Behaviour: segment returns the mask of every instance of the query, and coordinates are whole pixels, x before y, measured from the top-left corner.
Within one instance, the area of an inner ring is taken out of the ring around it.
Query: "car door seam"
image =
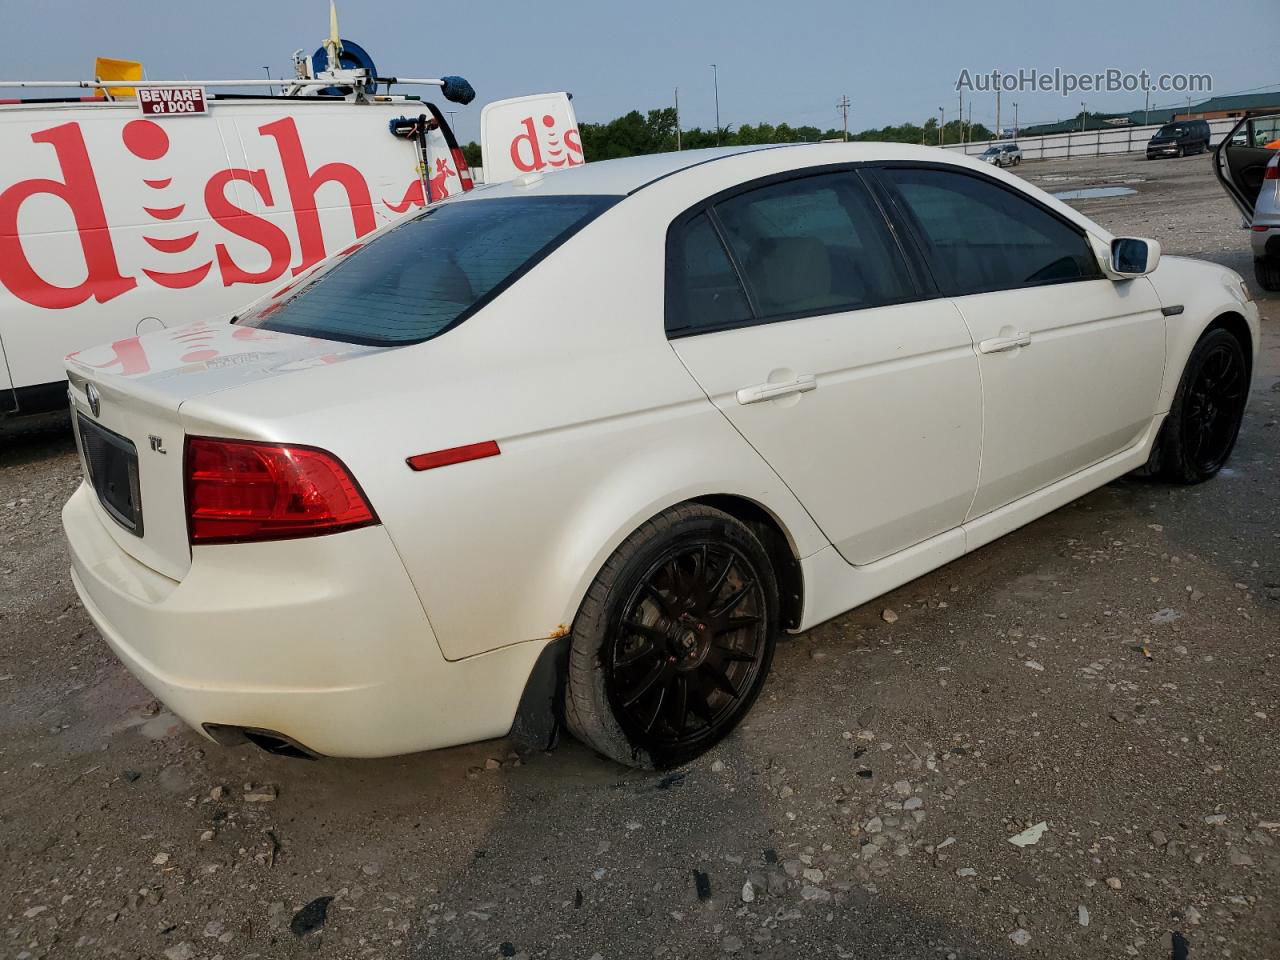
[[[792,496],[827,544],[798,560],[803,560],[833,546],[831,539],[798,494],[774,466],[733,421],[715,402],[689,368],[669,339],[668,346],[693,383],[716,413],[747,445],[766,467]]]
[[[979,438],[977,472],[972,496],[959,528],[964,532],[964,550],[968,552],[968,535],[964,526],[972,519],[971,515],[981,487],[983,460],[985,449],[987,409],[985,391],[985,384],[980,353],[973,331],[964,312],[954,298],[946,298],[960,317],[970,338],[970,349],[977,371],[979,391]]]

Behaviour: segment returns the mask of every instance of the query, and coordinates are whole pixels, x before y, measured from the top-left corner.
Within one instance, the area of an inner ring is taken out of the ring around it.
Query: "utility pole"
[[[677,151],[681,151],[681,132],[679,108],[679,96],[678,87],[676,87],[674,92],[675,96],[676,133],[677,145]]]
[[[996,114],[995,118],[996,122],[995,139],[1002,139],[1002,131],[1000,119],[1001,113],[1001,92],[997,84],[996,95]]]
[[[844,95],[836,104],[837,109],[841,111],[843,119],[843,141],[848,142],[848,113],[851,103],[848,96]]]
[[[1013,136],[1015,140],[1017,139],[1019,134],[1018,111],[1018,106],[1017,102],[1013,102],[1014,116],[1014,121]]]
[[[1081,101],[1082,112],[1081,113],[1081,132],[1084,132],[1086,123],[1087,113],[1087,102]]]
[[[938,146],[941,147],[945,145],[945,110],[940,105],[939,110],[940,115],[939,136]]]
[[[1150,92],[1149,88],[1146,92],[1146,96],[1144,108],[1144,126],[1149,124],[1149,110]]]
[[[263,66],[264,72],[266,73],[268,81],[271,81],[270,68],[269,66]],[[274,94],[274,89],[269,82],[268,89],[269,94]]]
[[[961,140],[962,146],[965,142],[965,134],[963,122],[964,113],[963,96],[963,90],[958,91],[959,103],[959,115],[961,118]]]
[[[716,145],[720,146],[720,117],[718,93],[718,74],[717,65],[713,63],[711,67],[713,71],[713,81],[715,89],[715,113],[716,135]]]

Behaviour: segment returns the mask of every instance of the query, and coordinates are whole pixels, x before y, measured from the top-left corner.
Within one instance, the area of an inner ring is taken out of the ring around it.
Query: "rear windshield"
[[[328,268],[285,301],[264,305],[237,322],[245,326],[352,343],[388,346],[424,341],[463,321],[579,229],[617,201],[620,197],[566,195],[465,200],[434,207],[383,235]]]

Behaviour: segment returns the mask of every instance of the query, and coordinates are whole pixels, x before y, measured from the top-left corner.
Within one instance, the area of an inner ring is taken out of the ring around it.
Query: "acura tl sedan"
[[[85,351],[68,359],[71,405],[86,479],[63,510],[75,587],[105,640],[149,690],[206,737],[294,754],[374,757],[566,727],[598,752],[625,764],[662,768],[690,760],[725,736],[750,710],[766,679],[780,631],[802,631],[957,558],[1130,471],[1186,485],[1213,477],[1235,444],[1259,339],[1258,310],[1235,272],[1162,254],[1155,241],[1116,237],[1035,187],[977,160],[918,146],[864,143],[718,149],[600,162],[475,190],[383,231],[243,313]]]

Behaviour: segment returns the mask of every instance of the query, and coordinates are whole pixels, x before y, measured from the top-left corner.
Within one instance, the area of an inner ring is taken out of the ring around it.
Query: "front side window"
[[[1252,145],[1256,147],[1266,147],[1280,138],[1280,116],[1273,116],[1251,121],[1249,128],[1253,134]]]
[[[914,220],[932,270],[945,295],[953,296],[1097,278],[1103,276],[1086,238],[1074,228],[1013,191],[976,176],[928,168],[886,169],[882,173],[895,189],[909,216]]]
[[[436,336],[473,312],[558,245],[621,198],[610,196],[555,195],[466,200],[436,206],[371,241],[361,249],[327,267],[286,301],[267,303],[239,320],[241,325],[343,342],[388,346],[418,342]]]
[[[758,320],[817,313],[854,310],[908,300],[916,294],[905,263],[874,201],[853,172],[839,172],[780,182],[735,195],[713,207],[751,295]]]

